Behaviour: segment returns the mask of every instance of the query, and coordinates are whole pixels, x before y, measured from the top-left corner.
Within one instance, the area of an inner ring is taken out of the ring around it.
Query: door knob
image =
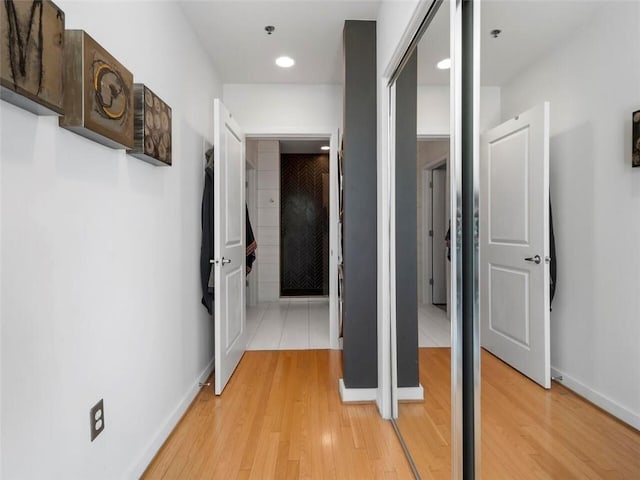
[[[221,264],[224,265],[230,263],[231,263],[231,259],[226,259],[223,257],[222,256]]]
[[[535,257],[529,257],[525,258],[525,262],[526,261],[534,262],[536,264],[540,264],[541,262],[541,257],[538,255],[533,256]]]

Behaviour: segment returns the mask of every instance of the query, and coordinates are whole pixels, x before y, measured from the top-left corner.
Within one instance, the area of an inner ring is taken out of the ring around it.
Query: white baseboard
[[[161,428],[159,430],[152,440],[142,456],[136,464],[130,471],[126,478],[136,479],[140,478],[162,446],[186,412],[197,395],[200,391],[199,383],[204,383],[213,370],[214,364],[214,357],[200,374],[196,380],[192,388],[187,392]]]
[[[636,429],[640,430],[640,414],[632,411],[586,385],[557,369],[552,367],[551,372],[552,377],[556,378],[556,381],[589,401],[620,420]],[[558,380],[557,377],[562,377],[562,380]]]
[[[339,388],[341,399],[343,403],[375,402],[377,397],[377,388],[347,388],[344,383],[344,381],[341,377],[339,380]]]
[[[397,387],[397,397],[398,401],[424,401],[424,387],[420,384],[416,387]]]

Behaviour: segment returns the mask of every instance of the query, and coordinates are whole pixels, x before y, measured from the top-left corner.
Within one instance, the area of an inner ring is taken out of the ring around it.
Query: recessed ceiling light
[[[277,58],[275,62],[279,67],[286,68],[292,67],[295,63],[295,61],[290,57],[286,56],[282,56]]]
[[[326,151],[330,150],[330,146],[326,145],[322,145],[324,146],[321,146],[321,150]]]
[[[437,68],[443,70],[450,69],[451,67],[451,62],[450,58],[446,58],[437,63]]]

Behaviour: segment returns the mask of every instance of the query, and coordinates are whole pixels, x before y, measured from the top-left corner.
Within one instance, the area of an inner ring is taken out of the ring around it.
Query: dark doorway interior
[[[282,154],[280,174],[281,207],[280,218],[281,247],[280,292],[281,296],[313,296],[328,295],[329,245],[329,156],[325,154]]]

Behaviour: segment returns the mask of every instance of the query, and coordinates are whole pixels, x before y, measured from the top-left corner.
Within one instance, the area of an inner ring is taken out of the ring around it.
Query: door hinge
[[[429,230],[428,233],[429,237],[433,237],[433,230]]]
[[[434,283],[434,282],[433,278],[430,278],[429,281],[429,285],[433,285]]]
[[[429,183],[429,188],[433,188],[433,183],[431,180]]]

